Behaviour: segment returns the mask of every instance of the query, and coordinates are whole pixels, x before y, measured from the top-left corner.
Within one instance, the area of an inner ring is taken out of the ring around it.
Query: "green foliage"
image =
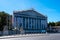
[[[56,26],[60,26],[60,21],[56,22],[50,22],[48,23],[47,32],[53,33],[53,32],[57,32],[56,28],[58,27]],[[56,31],[54,31],[54,30],[55,30]]]
[[[55,23],[56,26],[60,26],[60,21],[59,21]]]
[[[56,22],[50,22],[49,21],[48,26],[60,26],[60,21]]]
[[[48,26],[55,26],[55,22],[50,22],[49,21]]]
[[[1,32],[6,24],[7,26],[7,17],[10,15],[4,12],[0,12],[0,30]]]

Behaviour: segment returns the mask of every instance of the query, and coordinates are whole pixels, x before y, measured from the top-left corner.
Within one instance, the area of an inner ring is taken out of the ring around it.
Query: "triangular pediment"
[[[46,17],[40,13],[36,12],[38,11],[31,10],[29,11],[27,11],[29,15],[35,16]]]
[[[22,11],[18,11],[17,14],[23,15],[32,16],[44,17],[45,18],[47,16],[42,15],[42,14],[37,12],[34,10],[26,10]]]

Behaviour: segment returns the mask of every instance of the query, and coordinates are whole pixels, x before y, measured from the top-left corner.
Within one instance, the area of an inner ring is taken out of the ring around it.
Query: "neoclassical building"
[[[23,11],[14,11],[13,14],[13,20],[14,18],[13,24],[14,28],[18,28],[17,29],[24,32],[25,33],[45,33],[46,32],[47,22],[47,17],[39,13],[34,10],[25,10]]]

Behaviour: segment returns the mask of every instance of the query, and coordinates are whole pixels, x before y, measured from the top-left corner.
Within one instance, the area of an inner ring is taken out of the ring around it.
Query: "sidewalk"
[[[55,33],[57,34],[31,34],[21,35],[17,35],[5,36],[0,37],[0,40],[2,39],[5,40],[5,39],[8,40],[24,40],[22,39],[27,40],[60,40],[60,33]]]

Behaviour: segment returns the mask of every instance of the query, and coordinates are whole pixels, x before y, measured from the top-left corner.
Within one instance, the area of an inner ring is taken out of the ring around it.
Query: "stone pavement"
[[[56,33],[54,34],[31,34],[21,35],[17,35],[5,36],[0,37],[0,40],[60,40],[60,33]]]

